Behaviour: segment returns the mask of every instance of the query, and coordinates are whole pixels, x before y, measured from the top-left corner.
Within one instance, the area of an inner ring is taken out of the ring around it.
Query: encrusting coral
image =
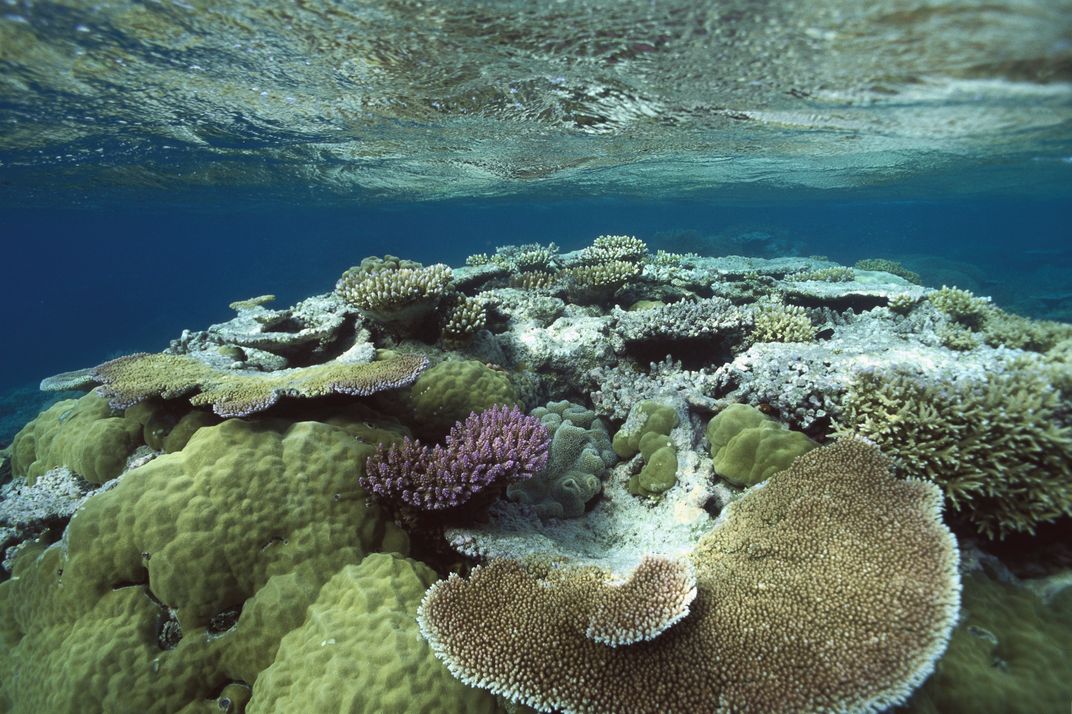
[[[114,408],[122,409],[153,397],[172,399],[190,395],[189,402],[194,406],[210,405],[216,414],[225,417],[244,416],[270,408],[283,396],[308,398],[339,394],[364,396],[412,384],[428,365],[427,357],[419,355],[398,355],[391,359],[362,363],[336,362],[272,372],[239,372],[215,369],[192,357],[182,355],[137,353],[115,359],[93,368],[90,373],[94,381],[101,385],[98,390]]]
[[[585,712],[873,712],[901,702],[925,679],[945,647],[957,614],[959,598],[958,555],[953,538],[940,519],[941,495],[932,484],[896,479],[877,450],[861,441],[846,439],[800,457],[791,467],[729,506],[716,527],[700,541],[692,557],[696,575],[696,595],[690,615],[652,639],[611,647],[585,636],[593,601],[601,597],[599,573],[590,568],[556,569],[537,562],[497,560],[475,569],[467,580],[454,575],[430,588],[417,612],[421,630],[436,654],[463,681],[544,711]],[[638,588],[650,612],[681,600],[680,580],[676,586]]]

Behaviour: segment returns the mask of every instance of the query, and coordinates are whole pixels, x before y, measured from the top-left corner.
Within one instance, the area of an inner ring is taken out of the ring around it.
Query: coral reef
[[[706,430],[715,472],[721,477],[737,486],[745,487],[754,485],[787,468],[795,458],[815,448],[817,444],[802,433],[789,430],[753,407],[743,404],[731,404],[721,411],[710,422]]]
[[[1069,559],[1061,541],[1072,517],[1072,326],[1014,316],[961,288],[928,289],[899,265],[866,260],[849,269],[820,256],[759,258],[656,252],[633,236],[601,236],[583,249],[560,254],[555,244],[504,245],[455,269],[384,256],[347,270],[334,291],[274,310],[267,295],[233,302],[233,319],[179,336],[164,353],[132,355],[45,380],[42,388],[96,390],[42,411],[0,456],[0,542],[10,577],[0,574],[0,709],[7,711],[517,711],[526,704],[544,711],[880,711],[902,704],[936,666],[936,675],[907,706],[917,711],[1047,710],[1068,693],[1042,662],[1065,666],[1059,646]],[[974,542],[1001,555],[1031,552],[1031,583],[994,568],[980,579]],[[957,551],[949,527],[969,546],[967,607],[958,613]],[[765,254],[769,235],[722,243]],[[959,614],[949,653],[939,659]]]
[[[142,428],[140,424],[119,414],[102,398],[93,393],[76,400],[64,400],[51,406],[23,428],[14,438],[11,449],[12,470],[15,475],[26,477],[29,484],[46,472],[59,467],[67,467],[91,483],[100,484],[115,477],[123,470],[130,455],[143,443]]]
[[[384,260],[369,259],[343,273],[336,286],[336,293],[346,302],[355,306],[379,321],[408,330],[430,315],[447,292],[451,282],[451,268],[442,264],[422,267],[409,261],[399,261],[391,256],[386,256]]]
[[[718,526],[700,541],[690,558],[696,572],[696,593],[691,615],[651,639],[610,647],[586,635],[595,605],[605,600],[600,572],[589,569],[551,569],[539,563],[498,559],[474,570],[468,579],[452,576],[429,589],[418,612],[421,629],[436,655],[463,681],[541,710],[663,712],[714,711],[810,712],[875,710],[901,702],[925,679],[944,650],[958,611],[959,582],[956,545],[940,519],[941,496],[931,484],[894,479],[879,452],[861,441],[845,440],[802,456],[794,465],[730,506]],[[683,580],[662,578],[637,590],[651,602],[644,612],[673,612],[679,608]]]
[[[391,712],[430,711],[499,712],[495,697],[461,684],[436,662],[427,643],[421,638],[413,615],[426,588],[436,580],[436,573],[420,563],[392,554],[370,554],[358,565],[346,565],[325,583],[305,614],[305,621],[282,638],[275,661],[258,676],[247,712]]]
[[[900,263],[894,260],[878,258],[873,258],[869,259],[861,259],[854,264],[854,267],[861,270],[874,271],[883,271],[902,278],[911,283],[917,285],[921,285],[922,281],[919,274],[912,271],[906,268]]]

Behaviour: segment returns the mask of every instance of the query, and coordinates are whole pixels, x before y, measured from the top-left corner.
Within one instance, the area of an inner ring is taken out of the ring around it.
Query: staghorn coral
[[[956,542],[940,520],[941,495],[932,484],[896,479],[878,450],[862,441],[846,439],[800,457],[791,467],[729,506],[714,529],[702,538],[692,555],[697,593],[689,616],[652,639],[609,648],[585,635],[596,576],[590,568],[552,569],[543,564],[500,559],[475,569],[467,581],[455,575],[430,587],[417,614],[421,630],[435,653],[460,680],[544,711],[585,712],[873,712],[902,702],[925,679],[944,650],[959,607]],[[653,587],[645,596],[650,608],[663,609],[680,594]]]
[[[389,263],[382,267],[363,262],[361,266],[348,269],[340,278],[336,286],[336,293],[346,302],[355,306],[379,321],[398,327],[409,328],[419,323],[432,313],[449,288],[452,275],[451,269],[447,265],[437,264],[426,267],[396,267]]]
[[[874,258],[872,259],[862,259],[856,262],[854,267],[861,270],[876,271],[883,271],[898,276],[915,285],[922,285],[922,280],[918,273],[909,270],[897,261],[886,259]]]
[[[1063,340],[1072,339],[1072,325],[1053,321],[1035,320],[1004,311],[996,307],[992,307],[985,312],[981,333],[987,345],[996,346],[1002,345],[1007,347],[1042,352],[1046,352]]]
[[[754,320],[754,328],[750,336],[754,342],[809,342],[815,339],[816,330],[804,309],[800,306],[771,303],[762,307],[756,312]]]
[[[549,288],[555,283],[555,276],[551,273],[538,270],[525,271],[512,276],[509,281],[509,286],[511,287],[529,291],[534,290],[541,290]]]
[[[194,358],[183,355],[137,353],[115,359],[93,368],[92,377],[99,385],[98,392],[105,397],[113,408],[123,409],[152,397],[171,399],[191,395],[189,401],[194,406],[211,405],[215,414],[225,417],[244,416],[271,408],[282,396],[309,398],[337,394],[364,396],[410,384],[427,368],[427,358],[419,355],[400,355],[391,359],[360,364],[337,362],[265,373],[217,370]]]
[[[1058,419],[1062,405],[1059,393],[1032,364],[989,375],[980,380],[927,382],[904,373],[863,372],[856,376],[844,398],[837,427],[839,433],[857,433],[873,441],[896,461],[905,474],[928,479],[941,487],[953,508],[963,513],[979,532],[996,539],[1017,532],[1033,532],[1038,525],[1072,513],[1072,430]]]
[[[381,500],[394,505],[422,511],[438,511],[459,508],[480,492],[512,482],[531,478],[547,465],[550,433],[537,418],[526,416],[516,408],[503,405],[490,408],[471,415],[451,428],[444,445],[427,446],[407,437],[391,446],[380,445],[376,453],[367,459],[365,473],[360,480],[361,486]]]
[[[948,349],[955,351],[969,351],[979,346],[979,342],[975,336],[971,329],[959,323],[954,322],[941,327],[937,331],[937,336],[941,344]]]

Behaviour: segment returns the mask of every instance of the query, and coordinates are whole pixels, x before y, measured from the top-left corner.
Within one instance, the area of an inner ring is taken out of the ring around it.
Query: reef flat
[[[844,267],[820,256],[769,259],[655,252],[634,236],[608,235],[566,254],[552,243],[505,246],[455,267],[373,256],[342,272],[333,291],[276,309],[270,294],[236,301],[233,320],[178,335],[163,352],[133,354],[45,379],[43,390],[87,392],[51,405],[21,429],[4,454],[0,517],[4,572],[0,588],[0,709],[5,711],[272,712],[322,711],[767,712],[1034,712],[1066,706],[1072,617],[1068,553],[1058,542],[1072,511],[1072,325],[1021,318],[964,289],[921,285],[919,276],[881,256]]]

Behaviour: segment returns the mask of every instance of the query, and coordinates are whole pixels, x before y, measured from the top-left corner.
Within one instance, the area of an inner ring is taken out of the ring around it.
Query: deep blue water
[[[0,389],[35,381],[54,373],[89,366],[121,353],[162,349],[185,328],[196,329],[230,318],[230,301],[266,293],[276,293],[279,307],[332,288],[338,274],[367,255],[389,253],[426,262],[462,264],[467,255],[510,243],[555,241],[564,250],[580,247],[601,233],[634,233],[655,248],[726,253],[726,238],[758,230],[774,236],[770,250],[801,255],[821,254],[847,264],[864,257],[899,257],[934,284],[956,279],[1013,310],[1039,317],[1066,318],[1071,312],[1072,274],[1072,242],[1068,224],[1072,200],[1065,198],[984,197],[958,200],[909,199],[911,187],[903,187],[896,199],[856,198],[851,192],[801,197],[771,192],[746,200],[664,201],[543,199],[539,201],[423,202],[346,208],[254,207],[237,194],[232,207],[217,193],[211,208],[178,210],[150,194],[122,209],[5,209],[0,230],[7,237],[0,296],[10,312]]]

